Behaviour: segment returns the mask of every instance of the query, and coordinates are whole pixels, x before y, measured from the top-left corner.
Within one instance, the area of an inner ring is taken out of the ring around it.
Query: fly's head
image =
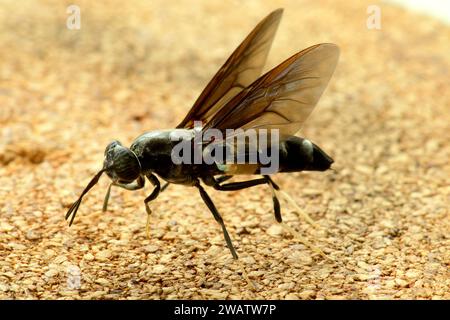
[[[141,168],[140,163],[136,155],[128,148],[124,147],[118,141],[114,141],[106,147],[105,154],[104,166],[90,181],[81,194],[77,201],[74,202],[69,209],[66,215],[66,220],[70,218],[69,225],[72,225],[77,212],[83,198],[98,182],[102,174],[106,172],[109,177],[116,183],[121,183],[125,184],[130,183],[137,179],[141,172]]]
[[[113,141],[106,147],[105,152],[104,168],[107,174],[114,182],[121,183],[130,183],[137,179],[141,173],[141,168],[140,163],[135,153],[133,153],[130,149],[123,146],[121,144],[119,141]]]

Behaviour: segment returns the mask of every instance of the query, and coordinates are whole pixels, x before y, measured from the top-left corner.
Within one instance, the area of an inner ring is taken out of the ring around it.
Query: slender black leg
[[[203,200],[210,210],[214,217],[217,222],[221,225],[226,243],[234,259],[238,260],[238,256],[234,247],[232,243],[231,239],[225,226],[224,222],[222,218],[211,199],[199,182],[195,185],[199,190],[201,196]]]
[[[159,181],[155,175],[151,174],[147,175],[147,177],[149,180],[155,187],[151,194],[147,197],[145,198],[144,202],[148,216],[149,215],[151,214],[151,210],[148,204],[148,203],[157,198],[161,190],[160,182]]]
[[[170,184],[171,183],[167,182],[161,187],[160,192],[163,192]]]
[[[216,190],[225,191],[234,191],[243,189],[255,186],[257,185],[266,184],[268,183],[266,179],[264,178],[259,178],[261,179],[249,180],[250,181],[236,182],[228,183],[224,184],[220,184],[216,182],[213,186]]]
[[[228,180],[234,176],[231,175],[222,175],[215,179],[217,183],[222,183]]]
[[[279,190],[280,189],[278,185],[271,179],[269,175],[263,175],[264,178],[272,185],[275,190]]]
[[[108,201],[109,201],[111,189],[113,185],[113,183],[110,183],[108,187],[107,192],[104,199],[102,211],[105,212],[107,211]]]
[[[272,196],[274,208],[274,212],[275,218],[278,223],[280,223],[282,222],[282,218],[281,213],[280,203],[275,191],[280,189],[278,185],[267,175],[262,176],[267,180],[268,184],[270,187],[272,192]]]
[[[116,186],[129,190],[137,190],[143,188],[145,185],[145,179],[141,176],[139,176],[135,182],[128,184],[124,184],[112,182],[109,186],[106,193],[103,205],[103,212],[107,211],[108,202],[110,197],[110,194],[112,186]]]
[[[213,177],[205,177],[204,180],[206,184],[212,186],[217,190],[224,191],[234,191],[243,189],[263,184],[268,184],[271,189],[274,209],[274,213],[276,221],[280,223],[282,222],[280,203],[275,191],[280,189],[278,185],[267,175],[264,175],[263,178],[246,181],[240,182],[236,182],[224,184],[220,184],[219,179],[223,177],[230,177],[228,176],[223,176],[216,179]]]
[[[145,207],[147,213],[146,232],[148,238],[150,238],[150,217],[152,212],[149,206],[149,202],[157,198],[161,190],[160,182],[159,181],[155,175],[151,174],[150,174],[146,176],[149,180],[155,187],[149,196],[146,197],[144,201]]]

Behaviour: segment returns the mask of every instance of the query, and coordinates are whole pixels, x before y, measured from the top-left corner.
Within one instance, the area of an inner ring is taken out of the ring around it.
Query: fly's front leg
[[[155,187],[152,192],[144,201],[145,206],[147,214],[146,233],[148,238],[150,238],[150,216],[152,212],[149,206],[149,202],[157,198],[157,197],[161,191],[161,188],[160,183],[156,176],[152,174],[147,175],[148,180],[155,186],[153,187]]]
[[[135,190],[142,189],[145,185],[145,181],[144,177],[140,176],[139,176],[135,182],[127,184],[123,184],[114,182],[111,183],[108,188],[105,197],[103,205],[103,212],[107,211],[108,202],[110,197],[110,194],[112,186],[117,186],[123,188],[127,190]]]

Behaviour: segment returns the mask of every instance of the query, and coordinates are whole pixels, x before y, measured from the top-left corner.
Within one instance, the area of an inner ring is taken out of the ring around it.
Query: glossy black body
[[[172,138],[174,133],[185,136],[194,136],[193,129],[174,129],[172,130],[161,130],[148,132],[138,137],[131,145],[130,150],[136,155],[139,160],[141,168],[141,175],[156,174],[164,180],[170,183],[188,185],[194,185],[199,178],[203,179],[218,175],[223,175],[228,173],[214,164],[209,165],[204,163],[200,164],[175,164],[170,157],[174,146],[180,142]],[[330,168],[334,160],[317,146],[308,140],[295,136],[290,136],[280,141],[279,156],[279,168],[277,172],[324,171]],[[251,174],[260,174],[258,165]]]

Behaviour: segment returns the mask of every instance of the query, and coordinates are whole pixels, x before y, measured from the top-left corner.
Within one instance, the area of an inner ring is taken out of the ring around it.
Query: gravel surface
[[[249,1],[241,2],[203,1],[169,2],[160,0],[142,1],[77,2],[81,9],[81,30],[66,29],[66,1],[13,1],[9,0],[0,7],[0,298],[41,299],[408,299],[450,299],[450,228],[449,211],[450,177],[449,112],[450,28],[437,21],[387,4],[381,7],[381,30],[366,29],[367,1]],[[109,179],[105,178],[86,196],[73,226],[69,229],[64,214],[102,164],[104,147],[114,138],[128,146],[135,137],[148,130],[174,127],[183,117],[211,76],[259,20],[281,5],[286,10],[267,63],[268,69],[301,49],[320,42],[334,42],[341,47],[341,60],[328,88],[301,134],[319,145],[335,158],[335,172],[280,175],[273,177],[318,225],[314,227],[304,222],[290,205],[282,202],[284,221],[310,242],[324,251],[335,263],[325,259],[294,238],[274,221],[270,191],[264,186],[238,192],[209,191],[222,214],[247,273],[259,288],[254,291],[241,274],[241,266],[232,260],[219,227],[193,188],[170,186],[152,205],[151,239],[146,237],[143,199],[150,189],[133,192],[113,188],[108,213],[100,210]]]

